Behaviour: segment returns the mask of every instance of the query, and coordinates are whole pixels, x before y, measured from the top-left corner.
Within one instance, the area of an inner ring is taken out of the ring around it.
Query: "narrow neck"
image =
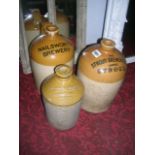
[[[52,25],[49,26],[48,24],[45,28],[45,33],[52,36],[59,34],[59,30],[56,26]]]
[[[102,48],[106,49],[107,50],[111,50],[115,48],[115,42],[109,39],[105,39],[101,40],[101,44],[100,42]]]
[[[41,21],[41,14],[39,10],[34,10],[32,13],[33,21],[34,25],[39,25]]]
[[[67,77],[61,77],[57,75],[55,75],[55,76],[57,80],[63,82],[61,83],[65,82],[64,83],[67,81],[72,79],[74,77],[71,75]]]
[[[65,80],[66,79],[70,78],[73,72],[73,71],[71,67],[67,65],[62,64],[55,67],[55,74],[60,78]]]

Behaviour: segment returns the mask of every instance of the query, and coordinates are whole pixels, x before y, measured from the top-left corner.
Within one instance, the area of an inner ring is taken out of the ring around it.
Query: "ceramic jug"
[[[54,69],[54,67],[60,64],[66,64],[72,67],[73,67],[74,48],[70,40],[59,34],[59,29],[55,26],[51,25],[47,25],[47,26],[45,29],[45,33],[39,36],[31,43],[30,50],[30,56],[31,66],[37,89],[40,90],[40,86],[43,80],[49,75],[53,73]]]
[[[85,87],[85,91],[84,96],[82,108],[86,111],[94,113],[98,113],[106,111],[108,109],[120,88],[124,79],[126,71],[127,66],[126,65],[125,59],[121,52],[115,48],[115,42],[109,39],[101,39],[103,40],[99,43],[101,44],[96,44],[87,48],[82,54],[79,60],[78,67],[78,75]]]
[[[25,31],[27,43],[28,47],[29,46],[31,42],[34,38],[40,34],[40,23],[43,21],[47,21],[43,16],[42,17],[39,9],[33,9],[32,12],[32,16],[26,19],[25,22]]]
[[[76,123],[78,118],[81,105],[82,98],[84,90],[83,84],[81,82],[73,73],[73,72],[72,68],[66,65],[59,65],[55,67],[55,71],[52,75],[45,79],[43,83],[41,88],[42,92],[43,100],[45,107],[47,117],[50,124],[54,127],[60,130],[66,130],[71,128],[75,126]]]

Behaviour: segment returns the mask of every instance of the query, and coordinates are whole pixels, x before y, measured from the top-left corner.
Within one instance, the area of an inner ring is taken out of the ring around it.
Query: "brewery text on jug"
[[[40,90],[40,86],[43,80],[48,76],[54,72],[54,67],[60,64],[66,64],[72,67],[73,67],[74,48],[70,40],[69,40],[60,34],[59,33],[59,29],[55,26],[52,23],[50,27],[50,25],[46,25],[45,32],[43,33],[33,41],[30,47],[30,57],[33,75],[35,80],[36,85],[38,90]]]
[[[114,41],[113,41],[109,39],[103,39],[100,43],[89,47],[83,52],[79,60],[78,67],[78,75],[85,87],[84,99],[82,107],[85,110],[89,112],[96,113],[102,112],[107,110],[111,104],[119,89],[124,79],[126,71],[126,66],[125,59],[121,52],[116,49]]]

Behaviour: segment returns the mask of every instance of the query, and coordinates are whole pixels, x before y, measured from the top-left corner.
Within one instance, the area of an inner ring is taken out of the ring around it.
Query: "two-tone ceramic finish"
[[[32,40],[40,34],[40,26],[41,22],[46,21],[47,21],[41,14],[39,9],[33,9],[32,12],[32,16],[29,18],[25,20],[25,30],[26,38],[28,46],[29,46]]]
[[[51,76],[44,80],[42,87],[42,94],[46,112],[48,120],[54,127],[60,130],[66,130],[71,128],[75,126],[76,123],[78,118],[81,105],[81,102],[84,91],[84,87],[80,80],[73,74],[72,73],[72,68],[66,65],[57,65],[55,69],[55,73]]]
[[[59,29],[55,26],[52,23],[51,25],[47,25],[44,29],[45,32],[38,37],[34,40],[33,41],[30,47],[30,57],[32,70],[37,88],[39,90],[40,90],[40,86],[43,80],[48,76],[54,72],[54,67],[60,64],[66,64],[72,67],[73,67],[74,48],[70,40],[59,34]]]
[[[126,71],[126,65],[124,57],[121,52],[118,51],[115,47],[115,43],[111,40],[107,39],[103,39],[100,44],[98,44],[91,46],[84,51],[81,56],[78,65],[78,75],[85,87],[84,102],[82,106],[83,109],[89,112],[96,113],[106,111],[112,102],[118,91],[124,79]]]

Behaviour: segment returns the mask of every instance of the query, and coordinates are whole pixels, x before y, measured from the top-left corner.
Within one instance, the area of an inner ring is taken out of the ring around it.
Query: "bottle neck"
[[[102,39],[100,45],[101,43],[101,47],[107,50],[113,50],[115,47],[115,42],[109,39]]]
[[[48,24],[45,28],[45,34],[52,35],[50,36],[54,36],[58,34],[59,34],[59,30],[56,26],[52,25],[49,26]]]
[[[72,68],[67,65],[62,64],[57,66],[56,65],[54,72],[55,70],[55,75],[63,80],[65,80],[71,78],[72,76],[73,71]]]
[[[41,23],[41,19],[42,20],[40,11],[37,9],[33,11],[32,14],[33,21],[34,25],[39,25]]]

